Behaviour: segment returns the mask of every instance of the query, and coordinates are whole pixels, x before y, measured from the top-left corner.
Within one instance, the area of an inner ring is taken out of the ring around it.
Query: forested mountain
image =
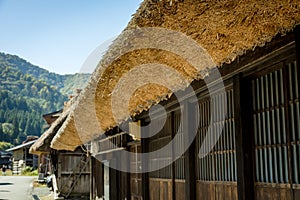
[[[59,91],[63,94],[69,95],[72,94],[73,90],[79,88],[83,88],[85,84],[90,76],[90,74],[82,74],[82,73],[62,75],[51,72],[47,70],[34,65],[33,65],[27,61],[15,55],[6,54],[0,52],[0,66],[7,67],[18,70],[19,71],[24,74],[28,74],[30,75],[37,80],[43,81],[49,85],[49,86],[53,86]]]
[[[20,144],[25,139],[27,135],[35,135],[39,136],[43,131],[44,122],[42,118],[43,114],[62,109],[64,102],[68,99],[67,96],[73,93],[75,89],[83,88],[87,82],[90,74],[61,75],[49,72],[46,70],[33,65],[17,56],[1,53],[0,54],[0,141],[9,142],[13,144]]]

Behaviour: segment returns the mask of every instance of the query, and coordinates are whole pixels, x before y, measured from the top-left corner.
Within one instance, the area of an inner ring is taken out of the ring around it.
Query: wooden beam
[[[300,25],[299,25],[295,27],[294,33],[295,37],[296,49],[296,55],[297,59],[298,67],[300,66]]]
[[[253,161],[252,152],[253,143],[252,116],[251,89],[251,85],[250,81],[246,80],[242,80],[241,75],[239,74],[234,77],[233,81],[234,97],[234,116],[236,133],[235,137],[236,141],[236,150],[237,172],[237,178],[238,200],[250,200],[254,199]]]
[[[296,26],[296,27],[294,31],[295,38],[296,52],[296,58],[298,73],[297,72],[298,83],[299,85],[300,75],[300,25]],[[300,94],[300,88],[298,85],[298,94]]]

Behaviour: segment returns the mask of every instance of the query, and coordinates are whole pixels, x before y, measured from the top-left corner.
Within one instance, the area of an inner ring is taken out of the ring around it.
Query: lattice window
[[[289,183],[289,160],[291,160],[292,178],[292,182],[299,185],[299,162],[300,148],[299,107],[299,94],[298,71],[295,61],[289,63],[285,68],[283,63],[281,63],[281,68],[271,73],[258,77],[252,81],[253,107],[254,133],[255,155],[255,176],[257,182],[274,183]],[[291,148],[291,159],[289,159],[288,148]],[[290,142],[287,140],[290,136]]]
[[[181,152],[184,152],[184,138],[183,129],[184,125],[183,118],[181,112],[181,110],[178,110],[173,112],[174,133],[175,134],[178,136],[178,145],[173,147],[175,148]],[[186,169],[185,168],[185,158],[184,154],[174,162],[175,174],[175,179],[185,179],[185,170],[188,170]],[[182,124],[182,126],[179,125]]]
[[[288,183],[288,166],[286,130],[285,117],[283,81],[283,70],[281,69],[274,72],[260,77],[252,81],[253,104],[254,116],[253,114],[254,126],[254,134],[256,179],[257,182],[271,182]]]
[[[196,176],[197,180],[210,181],[236,181],[237,177],[236,170],[236,162],[235,139],[234,110],[233,93],[233,89],[227,89],[226,94],[216,94],[209,98],[204,98],[199,100],[199,113],[196,114],[200,121],[199,126],[198,133],[196,137],[196,150],[195,154],[196,160]],[[211,104],[216,108],[217,112],[221,111],[225,107],[221,106],[225,104],[225,97],[227,102],[227,115],[225,119],[225,123],[223,128],[222,133],[217,143],[207,156],[201,159],[200,160],[198,156],[199,150],[206,135],[208,131],[209,126],[212,122],[212,132],[219,131],[221,127],[220,122],[220,115],[216,114],[214,119],[210,123],[211,112]]]
[[[172,117],[170,113],[169,113],[161,131],[152,137],[151,138],[149,144],[149,151],[152,152],[161,148],[168,144],[172,139]],[[172,165],[169,165],[159,170],[151,172],[149,175],[150,178],[162,178],[171,179],[172,177]],[[152,156],[154,157],[148,158],[150,159],[149,164],[155,166],[153,165],[158,165],[162,164],[166,165],[166,163],[170,162],[172,158],[172,154],[168,152],[167,151],[165,155],[161,154]],[[160,117],[157,117],[157,118],[151,121],[152,125],[156,126],[158,126],[154,129],[159,130],[161,123],[164,120]]]
[[[162,130],[150,139],[149,146],[149,151],[153,151],[161,148],[170,143],[172,139],[176,134],[179,139],[177,142],[178,146],[172,146],[181,152],[183,152],[184,144],[183,135],[184,137],[183,130],[183,126],[179,126],[183,119],[182,120],[181,110],[177,110],[169,113],[167,117],[166,121]],[[174,178],[177,179],[185,179],[184,166],[185,158],[183,154],[181,157],[177,159],[174,163]],[[172,174],[173,172],[172,164],[171,164],[159,170],[150,173],[150,178],[164,178],[171,179],[173,176]],[[150,165],[156,165],[159,163],[164,163],[164,165],[171,162],[173,158],[172,152],[166,152],[166,155],[160,154],[161,155],[156,155],[150,159]],[[150,122],[156,124],[154,123],[160,124],[158,121],[162,119],[158,118]]]

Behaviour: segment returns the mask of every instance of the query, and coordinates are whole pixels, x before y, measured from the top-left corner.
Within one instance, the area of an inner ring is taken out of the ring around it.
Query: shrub
[[[37,176],[38,174],[38,170],[37,169],[35,170],[32,169],[32,167],[27,166],[21,171],[21,175],[28,176]]]

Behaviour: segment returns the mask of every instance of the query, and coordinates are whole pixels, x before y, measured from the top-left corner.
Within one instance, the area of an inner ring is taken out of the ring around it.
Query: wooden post
[[[109,170],[109,193],[110,199],[119,199],[119,195],[120,188],[116,187],[118,186],[119,171],[110,167]],[[115,166],[117,165],[116,160],[115,158],[109,161],[109,165]]]
[[[171,171],[172,169],[171,173],[172,187],[172,200],[176,200],[176,180],[175,182],[176,177],[175,170],[176,170],[175,165],[175,161],[174,161],[175,159],[174,150],[176,147],[175,148],[174,143],[172,143],[172,160],[173,162],[171,164]],[[175,126],[174,119],[175,121],[174,112],[171,112],[171,125],[172,133],[171,131],[172,142],[174,138],[177,131],[176,129],[175,131]]]
[[[94,173],[93,167],[94,165],[94,159],[95,159],[94,157],[90,157],[90,199],[93,200],[95,199],[95,189],[94,184],[95,186],[94,181],[94,175],[93,177]]]
[[[294,31],[295,38],[296,52],[296,56],[297,70],[298,74],[297,72],[298,86],[298,94],[300,94],[300,25],[296,26],[296,27]],[[300,190],[295,190],[294,189],[293,194],[294,199],[300,199]]]
[[[185,154],[185,199],[196,199],[196,189],[195,184],[196,186],[195,175],[195,139],[190,146],[188,148]],[[195,125],[195,109],[193,109],[193,105],[191,103],[187,102],[183,105],[185,105],[183,115],[184,113],[183,120],[183,128],[185,133],[183,134],[187,134],[187,137],[191,137],[191,134],[195,134],[192,132],[197,131]],[[185,142],[184,146],[188,145]]]
[[[242,81],[240,73],[234,77],[234,114],[234,116],[236,133],[235,137],[236,141],[236,150],[237,172],[237,178],[238,200],[250,200],[254,199],[254,191],[253,168],[253,159],[252,155],[253,139],[252,120],[251,86],[251,82],[244,80]]]
[[[126,175],[126,198],[129,200],[131,199],[131,190],[130,183],[131,185],[130,180],[130,174],[131,176],[130,172],[127,172]],[[129,156],[125,158],[126,160],[125,164],[126,162],[127,164],[127,169],[130,169],[130,156]],[[130,148],[128,145],[126,148],[127,153],[128,152],[130,152]],[[127,140],[126,143],[128,142]]]
[[[148,200],[150,199],[149,190],[150,190],[149,185],[149,173],[144,172],[143,174],[142,172],[142,196],[143,200]],[[141,149],[142,153],[147,152],[149,152],[149,142],[148,138],[141,138]],[[141,159],[142,163],[142,167],[144,167],[144,169],[142,170],[147,171],[148,169],[148,164],[149,160],[147,156],[144,154],[143,153]],[[141,121],[142,126],[146,125],[145,124],[145,122],[143,118]],[[148,134],[148,133],[143,132],[141,136],[149,135]]]

